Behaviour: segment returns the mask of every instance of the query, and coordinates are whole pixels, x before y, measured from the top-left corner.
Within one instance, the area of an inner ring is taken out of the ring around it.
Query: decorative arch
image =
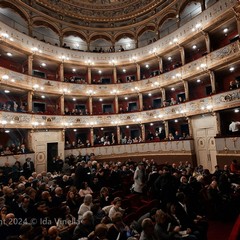
[[[111,42],[112,38],[109,34],[102,33],[100,34],[98,33],[96,34],[96,33],[89,36],[89,41],[91,41],[89,42],[94,41],[98,39],[103,39],[109,42]]]
[[[175,11],[171,11],[173,12],[170,12],[161,18],[158,24],[158,29],[161,28],[161,27],[164,23],[166,20],[176,18],[177,12]]]
[[[155,24],[149,24],[149,25],[141,27],[138,31],[137,36],[138,37],[139,37],[145,32],[150,31],[155,32],[156,30]]]
[[[50,29],[54,32],[59,36],[60,36],[60,32],[59,27],[58,25],[54,23],[50,23],[46,21],[41,18],[34,18],[33,21],[33,26],[37,26],[37,27],[41,26],[45,26],[45,27]]]
[[[135,37],[133,32],[132,31],[129,31],[125,32],[123,34],[123,32],[116,35],[115,38],[115,42],[116,42],[123,38],[127,38],[134,39]]]
[[[202,7],[204,3],[204,0],[189,0],[191,1],[187,0],[184,0],[180,6],[178,10],[179,15],[186,7],[189,3],[196,2],[201,4]]]
[[[64,30],[62,33],[63,37],[73,36],[81,38],[83,41],[87,41],[87,36],[82,32],[80,32],[72,30]]]
[[[30,20],[29,14],[26,10],[21,7],[21,6],[13,4],[14,3],[10,3],[6,1],[1,1],[0,4],[1,7],[4,8],[9,8],[15,12],[19,15],[28,23],[29,23],[29,18]]]

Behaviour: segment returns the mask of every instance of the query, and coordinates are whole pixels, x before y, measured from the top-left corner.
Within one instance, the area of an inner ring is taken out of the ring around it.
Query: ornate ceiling
[[[64,16],[72,17],[86,21],[93,22],[115,22],[124,21],[138,17],[152,12],[152,13],[156,12],[156,8],[169,1],[159,0],[35,0],[35,4],[36,4],[47,9],[63,15]]]

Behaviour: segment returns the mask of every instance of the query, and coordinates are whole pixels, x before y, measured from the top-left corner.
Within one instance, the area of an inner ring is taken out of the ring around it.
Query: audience
[[[41,172],[43,173],[30,172],[24,177],[18,162],[11,167],[6,163],[4,174],[1,179],[2,183],[0,191],[0,217],[3,224],[0,227],[1,239],[5,240],[9,236],[15,236],[21,239],[27,238],[47,240],[52,239],[66,239],[73,240],[82,238],[95,239],[130,239],[130,237],[137,239],[150,239],[154,240],[163,239],[179,239],[206,240],[208,225],[207,218],[225,220],[232,219],[239,211],[240,193],[238,169],[238,163],[234,160],[231,166],[225,166],[222,170],[218,165],[216,171],[212,174],[201,165],[193,169],[189,162],[169,165],[165,164],[159,165],[154,161],[143,158],[140,163],[130,159],[124,162],[97,162],[93,157],[72,155],[67,157],[71,169],[67,175],[61,171],[52,173]],[[146,194],[131,193],[130,188],[137,178],[141,179],[140,185],[144,184]],[[93,182],[97,178],[100,187],[90,190],[88,186],[92,186]],[[11,169],[17,169],[18,175],[12,178]],[[115,184],[116,175],[120,184]]]

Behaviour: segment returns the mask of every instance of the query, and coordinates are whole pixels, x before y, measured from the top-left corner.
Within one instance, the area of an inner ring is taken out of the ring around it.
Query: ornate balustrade
[[[153,142],[133,144],[119,145],[105,146],[85,148],[69,149],[65,150],[65,156],[68,156],[72,154],[77,156],[78,154],[84,155],[94,153],[99,160],[102,156],[103,158],[114,157],[126,157],[127,155],[132,156],[140,156],[144,154],[153,155],[188,155],[192,155],[194,151],[194,147],[193,140],[189,140],[169,141]]]
[[[216,147],[217,153],[217,155],[235,155],[240,157],[240,134],[237,136],[219,137],[215,138]]]
[[[78,95],[87,96],[88,94],[86,90],[92,90],[96,96],[105,96],[114,95],[110,92],[118,93],[116,95],[129,94],[133,93],[132,89],[137,88],[139,89],[139,92],[151,90],[155,89],[158,87],[164,87],[178,82],[182,79],[190,79],[196,76],[204,73],[208,70],[221,65],[227,62],[232,62],[239,58],[240,54],[240,48],[239,41],[236,41],[201,58],[172,71],[168,72],[152,78],[134,82],[122,84],[105,84],[107,85],[99,84],[74,84],[55,81],[50,81],[44,80],[31,76],[19,73],[0,67],[0,78],[5,75],[8,75],[8,80],[0,80],[3,85],[13,86],[12,79],[15,79],[14,85],[20,88],[28,90],[39,90],[34,87],[37,85],[43,88],[41,92],[56,94],[62,94],[64,89],[66,89],[70,92],[65,92],[64,94],[73,96]]]
[[[56,59],[56,56],[64,56],[70,60],[65,60],[77,64],[87,65],[88,60],[94,61],[96,65],[109,65],[109,61],[114,59],[117,63],[117,65],[123,65],[121,64],[131,63],[133,58],[137,58],[138,61],[142,61],[147,59],[151,57],[151,54],[148,52],[153,52],[153,49],[156,49],[155,53],[152,56],[155,54],[161,55],[165,52],[170,50],[173,46],[176,47],[180,44],[192,38],[206,28],[211,24],[221,18],[222,19],[226,16],[232,14],[232,7],[234,7],[238,1],[236,0],[221,0],[216,3],[200,14],[180,28],[172,33],[150,45],[141,48],[128,51],[121,52],[100,54],[92,53],[84,53],[72,50],[65,49],[51,45],[41,42],[15,30],[8,26],[0,22],[0,32],[7,34],[11,37],[14,41],[15,46],[24,51],[31,53],[33,48],[37,48],[42,51],[38,54],[51,59]],[[201,24],[201,28],[196,31],[191,31],[197,24]],[[7,38],[2,37],[2,41],[10,42],[11,41]],[[172,42],[172,45],[168,44]]]
[[[214,95],[201,99],[163,108],[139,112],[120,114],[103,115],[81,116],[72,116],[50,115],[33,114],[1,111],[0,114],[0,122],[3,128],[23,128],[30,129],[35,128],[46,129],[55,128],[59,129],[66,128],[83,128],[100,127],[121,125],[142,124],[146,123],[190,116],[207,113],[212,113],[224,109],[236,107],[239,107],[240,95],[240,89],[230,91]]]
[[[34,161],[34,158],[35,154],[33,153],[27,153],[29,154],[24,154],[10,155],[0,156],[0,166],[2,166],[7,162],[11,166],[17,161],[19,161],[21,164],[22,166],[25,162],[26,158],[31,158],[32,161]]]

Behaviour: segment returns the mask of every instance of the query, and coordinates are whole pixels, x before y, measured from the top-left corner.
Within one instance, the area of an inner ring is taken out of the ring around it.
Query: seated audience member
[[[178,97],[178,104],[180,104],[184,102],[183,98],[181,97],[182,96]]]
[[[162,103],[162,107],[166,107],[170,105],[169,104],[165,99]]]
[[[174,139],[174,140],[178,140],[183,138],[182,137],[177,130],[176,132],[175,130]]]
[[[84,213],[91,210],[92,204],[93,206],[92,199],[92,195],[90,194],[88,194],[84,196],[84,198],[83,202],[80,206],[78,212],[78,218],[79,220],[82,219]]]
[[[87,138],[85,145],[87,147],[91,147],[91,144],[89,140]]]
[[[111,196],[107,187],[102,187],[100,191],[100,197],[99,202],[100,200],[100,205],[103,209],[103,207],[111,205],[112,200],[112,196]]]
[[[81,190],[80,188],[79,193],[80,197],[83,197],[87,195],[88,194],[93,194],[93,192],[91,188],[89,187],[87,182],[83,182],[82,185]]]
[[[54,190],[55,194],[52,199],[52,203],[54,207],[58,207],[61,206],[62,202],[66,201],[65,200],[65,197],[63,193],[63,191],[61,187],[56,187],[55,192]]]
[[[118,212],[122,214],[124,214],[125,210],[121,208],[121,201],[122,201],[120,197],[116,197],[116,199],[115,197],[112,203],[114,205],[110,208],[109,213],[108,215],[110,219],[112,219],[115,213]]]
[[[235,85],[237,89],[240,88],[240,83],[238,79],[235,79]]]
[[[238,88],[237,87],[234,82],[235,81],[230,81],[229,86],[229,90],[233,90]]]
[[[170,105],[175,105],[176,104],[176,100],[173,98],[171,98],[170,101]]]
[[[67,149],[71,148],[71,145],[68,140],[67,142],[66,140],[65,147]]]
[[[127,141],[127,144],[132,144],[133,142],[132,137],[130,135]]]
[[[172,133],[169,133],[167,140],[171,140],[169,141],[174,140],[174,137]]]
[[[198,239],[199,233],[198,231],[193,232],[193,229],[192,231],[191,226],[185,227],[187,226],[183,226],[180,220],[176,214],[176,204],[171,204],[170,202],[167,206],[168,215],[167,213],[168,220],[171,225],[172,228],[179,226],[180,228],[180,232],[178,233],[184,232],[187,236],[188,234],[187,239]]]
[[[95,240],[107,240],[108,226],[106,224],[102,223],[101,223],[97,225],[96,226],[94,232],[90,235],[92,235],[90,238],[90,239]]]
[[[180,233],[180,227],[178,226],[171,227],[168,220],[167,217],[166,213],[161,210],[157,210],[155,215],[156,223],[154,228],[154,232],[157,237],[157,239],[166,240],[180,238],[179,231]],[[170,225],[170,227],[168,226]]]
[[[122,215],[120,212],[115,212],[113,216],[112,217],[112,221],[113,225],[108,229],[107,239],[112,239],[127,240],[131,235],[129,227],[123,222]]]
[[[73,240],[77,240],[83,238],[88,238],[89,235],[94,229],[93,213],[92,212],[88,210],[83,214],[82,218],[78,224],[75,228],[73,234]]]
[[[154,229],[154,225],[153,221],[149,218],[145,218],[142,222],[141,226],[142,228],[142,229],[139,240],[157,240],[158,238],[155,234]]]
[[[9,149],[11,148],[7,146],[3,152],[3,155],[9,155],[14,153]]]
[[[121,144],[127,144],[127,136],[123,136],[125,137],[121,139]]]

